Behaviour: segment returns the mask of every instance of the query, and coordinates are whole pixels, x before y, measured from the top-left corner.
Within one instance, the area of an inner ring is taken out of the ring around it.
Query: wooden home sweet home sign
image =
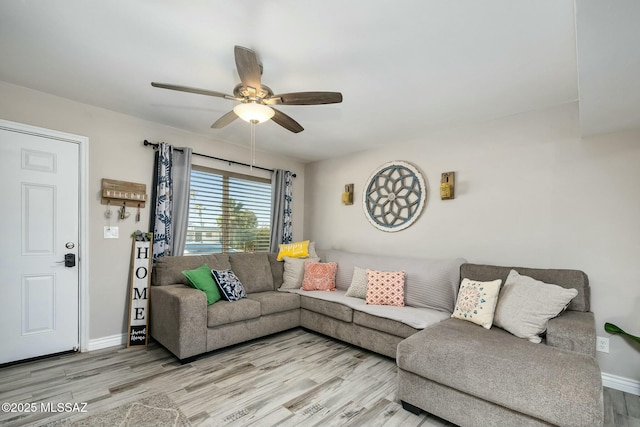
[[[130,282],[131,288],[129,310],[129,319],[127,347],[142,346],[146,346],[148,342],[149,287],[152,261],[152,237],[147,234],[140,233],[137,238],[133,236]],[[141,240],[139,236],[144,236]]]

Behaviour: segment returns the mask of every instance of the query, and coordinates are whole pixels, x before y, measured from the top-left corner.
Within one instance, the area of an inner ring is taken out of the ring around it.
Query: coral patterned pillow
[[[335,289],[335,278],[337,270],[337,262],[321,263],[322,262],[305,261],[305,270],[302,289],[309,291],[315,290],[334,291]]]
[[[365,302],[372,305],[381,305],[404,306],[404,296],[405,274],[403,271],[393,272],[386,272],[366,269],[367,281],[367,290]]]

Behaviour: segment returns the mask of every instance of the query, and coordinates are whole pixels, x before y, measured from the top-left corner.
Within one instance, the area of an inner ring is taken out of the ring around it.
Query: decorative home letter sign
[[[152,242],[150,238],[144,241],[133,239],[130,281],[131,285],[129,321],[127,347],[140,346],[146,346],[148,342],[148,321],[149,299],[149,290],[152,254]]]

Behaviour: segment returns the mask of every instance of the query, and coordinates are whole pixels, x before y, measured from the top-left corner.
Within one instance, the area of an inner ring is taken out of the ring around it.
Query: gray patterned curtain
[[[278,252],[278,244],[291,243],[292,239],[292,213],[291,209],[293,176],[292,172],[278,169],[275,169],[272,181],[272,199],[271,222],[270,247],[270,252]]]
[[[156,259],[163,256],[182,255],[184,251],[188,218],[188,203],[189,197],[192,149],[184,147],[177,150],[171,145],[164,143],[160,143],[157,150],[156,169],[154,180],[155,186],[155,206],[153,218],[153,258]]]
[[[172,190],[172,155],[173,147],[162,142],[158,145],[156,174],[155,178],[156,186],[155,213],[153,235],[154,235],[153,248],[153,258],[156,259],[160,257],[171,255],[171,236],[172,232],[171,225],[172,220],[171,215],[173,199]]]

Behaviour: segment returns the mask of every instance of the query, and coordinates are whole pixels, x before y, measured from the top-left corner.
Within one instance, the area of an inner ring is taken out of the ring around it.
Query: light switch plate
[[[118,237],[118,227],[109,226],[105,226],[104,229],[104,238],[107,239],[117,239]]]

